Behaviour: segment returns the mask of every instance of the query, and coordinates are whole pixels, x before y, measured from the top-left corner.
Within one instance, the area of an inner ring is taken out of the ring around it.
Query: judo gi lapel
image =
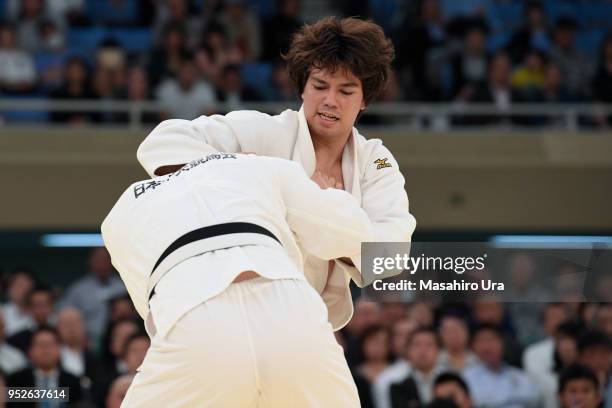
[[[346,190],[354,196],[361,206],[361,190],[359,168],[360,170],[359,159],[357,152],[358,146],[357,146],[359,134],[355,128],[353,128],[351,137],[350,137],[346,146],[343,152],[342,163],[343,182]]]
[[[316,167],[316,159],[313,144],[302,106],[298,113],[298,131],[292,156],[292,160],[301,163],[307,174],[311,177],[314,172]]]

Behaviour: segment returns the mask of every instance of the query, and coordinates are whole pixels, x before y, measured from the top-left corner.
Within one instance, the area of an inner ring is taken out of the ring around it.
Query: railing
[[[606,105],[589,103],[573,104],[513,104],[503,109],[493,104],[439,103],[375,103],[366,110],[366,114],[371,118],[376,115],[379,119],[377,125],[409,128],[424,131],[428,130],[441,131],[455,130],[470,127],[481,127],[485,124],[509,128],[527,126],[544,126],[574,131],[583,126],[602,129],[601,123],[607,119],[612,118],[612,104]],[[153,124],[143,122],[143,114],[157,114],[164,111],[164,105],[156,102],[77,100],[64,101],[56,100],[0,98],[0,117],[7,112],[64,112],[119,113],[127,115],[127,123],[121,124],[135,130],[149,127]],[[299,103],[266,103],[243,103],[239,109],[251,109],[273,114],[279,113],[286,109],[299,109]],[[236,105],[216,104],[215,111],[221,112],[235,110]],[[473,123],[475,118],[481,118],[484,123]],[[91,122],[91,126],[106,125]],[[609,130],[608,126],[603,126],[603,130]],[[497,119],[492,122],[486,119]]]

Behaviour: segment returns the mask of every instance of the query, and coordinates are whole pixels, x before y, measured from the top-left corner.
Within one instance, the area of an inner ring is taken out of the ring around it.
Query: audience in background
[[[30,53],[18,47],[15,30],[14,26],[4,23],[0,23],[0,92],[5,92],[11,94],[27,94],[33,90],[37,79],[37,73],[35,68],[34,61]]]
[[[3,373],[10,374],[16,371],[18,371],[26,367],[27,363],[27,357],[18,349],[5,342],[5,320],[1,311],[0,313],[0,369]]]
[[[35,282],[31,271],[23,267],[19,267],[12,272],[8,278],[7,291],[7,302],[3,304],[1,308],[5,319],[5,332],[6,336],[10,336],[33,325],[33,320],[28,310],[27,301],[28,294],[34,286]]]
[[[7,342],[23,352],[27,352],[34,332],[40,327],[44,327],[49,325],[53,325],[55,321],[54,310],[54,293],[50,287],[39,285],[31,290],[28,294],[26,303],[33,322],[31,326],[16,333],[7,338]]]

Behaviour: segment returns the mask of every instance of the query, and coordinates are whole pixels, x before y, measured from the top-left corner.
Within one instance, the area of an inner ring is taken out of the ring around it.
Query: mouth
[[[318,112],[318,116],[324,120],[324,121],[333,122],[339,121],[340,118],[336,115],[331,113],[325,112]]]

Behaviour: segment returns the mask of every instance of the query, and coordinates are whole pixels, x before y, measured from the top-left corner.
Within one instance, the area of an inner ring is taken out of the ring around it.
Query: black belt
[[[196,241],[223,235],[242,233],[255,233],[265,235],[275,240],[282,245],[280,241],[272,232],[261,226],[252,223],[244,222],[232,222],[207,226],[194,230],[183,235],[177,239],[164,251],[155,264],[151,272],[151,276],[163,260],[176,250],[186,245]],[[154,287],[149,296],[149,301],[154,293]]]

